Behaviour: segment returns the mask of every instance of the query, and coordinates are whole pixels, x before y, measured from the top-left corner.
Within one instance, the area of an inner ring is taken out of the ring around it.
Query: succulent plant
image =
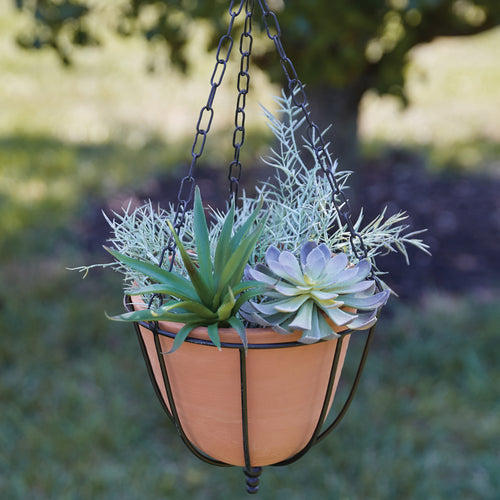
[[[243,303],[258,293],[260,284],[254,281],[242,281],[243,276],[249,257],[264,226],[265,217],[256,227],[252,228],[260,209],[259,206],[233,234],[234,203],[226,215],[225,222],[219,235],[214,260],[210,254],[209,234],[199,191],[196,187],[195,199],[193,211],[196,252],[195,256],[187,251],[171,224],[168,224],[180,252],[189,279],[173,271],[167,271],[147,262],[126,256],[113,249],[107,249],[118,261],[148,277],[152,284],[127,291],[128,295],[163,294],[168,300],[156,309],[147,309],[124,313],[111,318],[120,321],[171,321],[185,324],[176,335],[171,352],[177,349],[196,326],[205,326],[211,340],[217,347],[221,346],[218,330],[218,326],[231,326],[237,331],[246,347],[247,343],[244,325],[236,314]]]
[[[419,238],[420,230],[408,232],[407,215],[403,211],[388,216],[385,210],[366,224],[362,209],[357,219],[353,220],[354,228],[360,237],[351,240],[349,228],[340,219],[332,203],[331,187],[326,177],[318,174],[319,164],[315,163],[315,155],[308,159],[307,151],[313,152],[319,138],[307,139],[302,136],[303,110],[294,105],[294,98],[283,93],[282,97],[275,97],[276,109],[275,115],[264,108],[264,113],[277,143],[262,160],[270,169],[270,176],[274,178],[257,186],[257,196],[248,196],[243,192],[235,209],[234,231],[238,229],[264,200],[267,217],[265,226],[250,256],[251,263],[264,262],[265,254],[269,246],[278,242],[282,248],[297,254],[305,241],[322,241],[334,253],[345,252],[349,260],[354,260],[361,238],[372,266],[372,273],[385,288],[389,288],[382,281],[384,269],[377,269],[377,256],[399,251],[409,265],[407,247],[411,246],[428,253],[428,246]],[[128,208],[122,213],[114,213],[112,218],[106,218],[112,230],[111,242],[116,249],[127,256],[154,263],[158,261],[169,235],[163,229],[169,220],[174,220],[176,213],[175,203],[164,209],[154,210],[150,202],[135,209]],[[90,269],[97,267],[111,267],[124,275],[127,286],[138,283],[143,284],[142,275],[119,261],[75,268],[86,275]],[[194,210],[188,210],[185,214],[185,223],[179,233],[186,250],[196,252],[194,222]],[[212,210],[214,222],[210,227],[209,236],[211,256],[214,260],[219,235],[226,220],[227,211]],[[333,171],[342,191],[347,191],[350,172],[340,169],[335,161]],[[184,277],[190,278],[180,259],[175,261],[175,270]]]
[[[274,170],[275,179],[264,183],[257,189],[258,197],[241,196],[238,205],[224,211],[212,210],[214,222],[208,230],[198,189],[193,210],[188,210],[178,237],[174,234],[182,259],[177,259],[170,274],[156,266],[169,235],[163,228],[177,215],[174,204],[166,210],[154,211],[150,203],[108,220],[113,232],[111,242],[115,249],[110,251],[116,258],[115,262],[76,268],[86,274],[93,267],[111,267],[124,274],[128,294],[161,294],[166,298],[160,307],[120,315],[114,318],[125,321],[148,321],[167,320],[185,323],[174,342],[174,349],[178,347],[195,326],[206,326],[213,343],[219,346],[218,327],[229,326],[236,328],[246,346],[246,336],[242,317],[251,323],[272,327],[283,335],[300,329],[303,333],[301,341],[307,343],[336,336],[331,325],[355,329],[369,328],[377,320],[377,310],[387,299],[390,292],[380,278],[384,271],[377,269],[376,257],[397,250],[408,260],[407,244],[428,253],[428,246],[418,236],[421,231],[407,232],[406,214],[401,212],[388,217],[384,211],[364,227],[362,211],[353,226],[360,238],[351,238],[351,232],[333,205],[330,181],[317,173],[320,166],[313,155],[314,169],[306,160],[299,136],[303,117],[292,96],[277,98],[278,109],[276,117],[264,110],[278,143],[264,161]],[[341,190],[346,189],[349,172],[338,170],[335,162],[333,172]],[[319,137],[311,137],[302,144],[308,152],[314,152]],[[265,203],[266,216],[256,225],[257,214]],[[364,259],[357,263],[359,242],[363,241]],[[244,271],[249,261],[255,266]],[[282,252],[273,246],[278,241]]]
[[[350,264],[345,253],[333,255],[325,243],[306,242],[301,249],[299,262],[293,253],[286,251],[280,252],[275,246],[270,246],[265,255],[266,266],[258,263],[254,268],[248,266],[245,273],[246,278],[263,282],[266,286],[261,302],[249,301],[241,308],[240,313],[248,321],[264,326],[270,326],[279,333],[287,334],[300,329],[303,333],[300,342],[309,343],[338,336],[333,330],[329,322],[352,329],[367,329],[377,321],[377,309],[387,301],[390,291],[386,290],[376,293],[376,282],[367,278],[371,270],[370,260],[364,259],[354,265]]]

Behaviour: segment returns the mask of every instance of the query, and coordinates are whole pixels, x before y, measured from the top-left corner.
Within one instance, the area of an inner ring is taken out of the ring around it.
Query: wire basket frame
[[[157,322],[138,322],[134,324],[146,365],[153,387],[164,410],[175,425],[182,440],[189,450],[198,458],[208,464],[225,467],[240,465],[213,458],[196,446],[185,431],[183,419],[178,410],[179,403],[173,389],[168,357],[161,342],[162,338],[175,338],[175,333],[163,330]],[[265,465],[280,466],[291,464],[300,458],[335,429],[344,417],[353,399],[359,384],[375,329],[375,324],[366,333],[356,332],[356,336],[365,336],[363,349],[346,399],[337,414],[330,423],[324,428],[330,409],[334,393],[334,386],[338,382],[343,365],[340,361],[344,343],[348,342],[347,338],[354,331],[350,330],[343,331],[335,344],[324,395],[321,398],[321,408],[311,436],[301,448],[285,458]],[[221,349],[238,350],[239,369],[237,373],[232,373],[234,377],[239,376],[241,421],[241,443],[244,455],[244,471],[247,481],[247,492],[257,493],[259,485],[259,477],[262,471],[262,466],[256,466],[252,460],[251,445],[252,436],[249,427],[249,416],[247,354],[242,343],[221,342]],[[279,343],[248,343],[248,351],[260,350],[303,349],[311,346],[296,341]],[[216,349],[210,340],[188,337],[185,342],[212,349]],[[133,312],[134,308],[130,296],[125,296],[125,308]],[[154,343],[154,350],[148,349],[145,339],[145,334],[150,336]],[[161,376],[159,380],[154,368],[160,367]]]

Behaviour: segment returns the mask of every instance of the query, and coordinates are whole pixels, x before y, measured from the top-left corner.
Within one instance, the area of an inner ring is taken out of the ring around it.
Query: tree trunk
[[[307,86],[306,91],[309,100],[312,117],[322,131],[332,124],[332,126],[324,136],[325,140],[330,143],[329,150],[334,159],[338,159],[340,170],[356,170],[359,157],[358,130],[358,109],[363,92],[357,84],[340,88],[321,84]]]

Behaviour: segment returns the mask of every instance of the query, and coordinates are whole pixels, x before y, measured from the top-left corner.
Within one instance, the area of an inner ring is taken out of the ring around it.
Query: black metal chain
[[[263,21],[266,29],[267,35],[273,42],[280,58],[280,63],[286,78],[292,101],[295,106],[301,108],[308,125],[307,133],[317,162],[332,189],[332,202],[341,222],[345,224],[350,234],[350,243],[353,253],[358,259],[367,257],[367,251],[362,237],[356,230],[352,221],[350,205],[335,176],[335,166],[324,139],[318,126],[312,119],[308,106],[308,101],[303,84],[299,78],[292,62],[287,56],[281,40],[281,29],[275,13],[269,10],[266,0],[258,0],[263,16]]]
[[[220,38],[216,54],[216,62],[210,80],[210,91],[205,105],[201,108],[196,127],[195,135],[191,150],[191,163],[187,175],[182,178],[178,191],[176,209],[172,222],[174,229],[178,235],[185,222],[187,209],[193,197],[195,185],[195,180],[193,174],[197,160],[203,153],[208,133],[211,127],[214,115],[213,105],[217,89],[221,85],[234,42],[231,34],[235,20],[240,14],[246,1],[247,5],[250,0],[239,0],[239,4],[235,7],[236,1],[232,0],[228,9],[230,17],[227,32]],[[172,271],[175,261],[177,248],[172,234],[162,250],[158,265],[161,269],[166,258],[170,259],[168,271]],[[155,299],[162,303],[164,298],[159,294],[154,294],[149,301],[148,308],[151,308]]]
[[[233,134],[234,160],[230,163],[228,173],[230,200],[238,200],[239,183],[242,170],[242,165],[240,159],[240,151],[245,139],[245,112],[246,98],[249,90],[250,78],[249,70],[251,50],[252,49],[253,39],[251,32],[252,28],[252,18],[254,7],[254,0],[246,0],[245,5],[245,12],[246,14],[243,31],[240,37],[240,44],[239,49],[241,57],[240,62],[240,70],[238,74],[237,83],[238,97],[237,97],[234,121],[235,127]]]
[[[239,0],[239,4],[235,7],[236,1],[232,0],[229,7],[230,20],[227,32],[220,38],[216,54],[216,63],[210,79],[210,90],[206,104],[201,108],[196,127],[196,131],[191,150],[191,163],[187,174],[181,181],[177,197],[176,209],[172,224],[178,235],[185,222],[187,209],[193,197],[195,182],[193,175],[194,168],[198,159],[202,155],[214,115],[213,103],[218,88],[222,82],[234,42],[231,34],[236,17],[241,13],[246,0]],[[176,248],[175,239],[171,235],[161,254],[158,266],[162,267],[167,255],[170,260],[169,271],[172,271],[175,262]]]
[[[213,103],[218,88],[222,82],[234,42],[231,34],[235,20],[240,14],[245,6],[245,15],[244,29],[241,35],[239,48],[241,57],[237,83],[238,95],[236,105],[233,136],[234,158],[229,167],[228,178],[230,185],[230,197],[237,199],[242,166],[240,159],[240,151],[245,139],[245,106],[250,83],[249,66],[253,38],[251,32],[254,0],[232,0],[228,10],[230,17],[229,25],[226,33],[220,38],[216,54],[216,63],[210,79],[210,90],[206,104],[201,108],[196,127],[196,131],[191,150],[191,163],[187,174],[181,181],[177,197],[177,204],[172,224],[178,235],[185,222],[186,213],[193,196],[195,184],[193,173],[198,158],[202,155],[214,115]],[[293,104],[301,109],[308,124],[308,138],[312,146],[316,159],[332,190],[332,202],[341,222],[346,225],[350,234],[350,242],[353,252],[357,258],[366,257],[367,253],[362,237],[356,230],[352,222],[350,205],[334,174],[334,164],[318,125],[313,121],[310,112],[307,108],[308,102],[303,83],[299,79],[293,63],[287,56],[281,40],[281,29],[275,13],[269,10],[266,0],[258,0],[267,34],[274,44],[279,56],[281,66],[286,77]],[[171,235],[160,256],[159,264],[161,268],[168,254],[169,262],[169,271],[173,270],[176,252],[175,240]]]

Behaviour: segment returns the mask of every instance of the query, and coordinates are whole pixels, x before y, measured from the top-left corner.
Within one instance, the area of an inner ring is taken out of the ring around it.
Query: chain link
[[[220,39],[217,48],[215,65],[210,80],[210,89],[206,104],[201,108],[196,127],[196,131],[191,150],[191,162],[187,174],[181,181],[177,197],[176,209],[172,224],[178,235],[185,222],[187,209],[192,200],[196,183],[193,174],[194,168],[199,157],[203,154],[207,137],[213,121],[214,113],[213,105],[217,89],[221,84],[227,67],[234,41],[231,34],[236,17],[241,13],[244,6],[250,0],[232,0],[229,7],[230,20],[227,31]],[[171,235],[161,253],[158,266],[162,267],[166,259],[169,258],[169,272],[173,269],[176,253],[175,239]],[[242,122],[240,117],[237,126],[244,127],[244,114]],[[240,143],[244,142],[241,136]]]
[[[177,197],[177,204],[172,224],[178,235],[185,222],[187,209],[193,198],[195,183],[193,172],[197,161],[204,151],[207,136],[212,124],[214,115],[213,105],[216,93],[223,80],[234,42],[232,32],[235,20],[245,7],[244,29],[240,37],[239,49],[241,58],[237,82],[238,97],[236,103],[233,138],[234,158],[229,167],[228,178],[230,185],[230,197],[237,200],[242,167],[240,159],[240,151],[245,139],[245,109],[250,80],[249,68],[253,39],[251,31],[255,0],[232,0],[228,9],[230,18],[227,31],[219,40],[216,55],[216,62],[210,80],[210,91],[205,105],[201,108],[196,127],[196,131],[191,150],[191,163],[187,174],[181,181]],[[282,69],[286,78],[293,104],[302,110],[308,125],[307,133],[318,164],[332,190],[332,202],[341,222],[346,225],[350,235],[350,243],[353,251],[357,258],[366,257],[367,253],[361,235],[357,233],[352,222],[350,206],[335,177],[334,172],[335,167],[319,128],[313,120],[307,107],[308,102],[303,83],[299,79],[293,63],[287,56],[281,40],[281,29],[275,13],[269,10],[266,0],[257,0],[263,15],[263,20],[268,38],[272,40],[279,56]],[[169,271],[173,269],[176,253],[176,244],[171,235],[160,256],[159,267],[163,266],[165,259],[170,258]]]
[[[233,139],[234,157],[229,166],[228,176],[229,184],[230,200],[237,200],[242,169],[242,165],[240,159],[240,151],[245,139],[245,122],[246,116],[245,112],[246,98],[249,90],[250,78],[249,72],[251,51],[253,42],[253,38],[251,33],[252,25],[252,19],[254,7],[254,0],[245,0],[245,15],[244,28],[240,38],[239,52],[241,57],[240,62],[240,70],[238,74],[237,82],[238,98],[237,96],[234,122],[235,128],[233,134]]]
[[[266,0],[258,0],[267,34],[274,44],[280,59],[280,63],[287,81],[288,88],[293,104],[301,109],[308,125],[308,138],[312,146],[317,163],[332,189],[332,203],[340,220],[347,228],[350,235],[349,241],[354,255],[359,259],[367,257],[367,251],[362,237],[356,230],[352,221],[352,215],[350,205],[335,176],[335,165],[329,152],[327,146],[318,126],[313,120],[310,112],[307,108],[308,102],[303,83],[299,79],[293,63],[287,56],[281,40],[281,29],[277,17],[269,8]]]

